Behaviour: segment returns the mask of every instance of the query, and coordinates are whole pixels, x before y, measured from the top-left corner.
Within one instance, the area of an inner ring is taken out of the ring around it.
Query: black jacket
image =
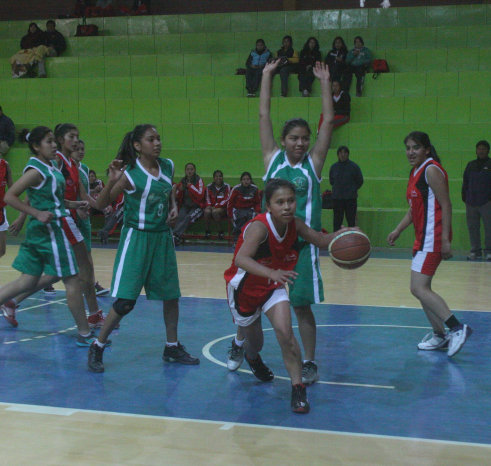
[[[0,141],[6,141],[9,146],[12,146],[15,140],[15,127],[13,121],[4,114],[0,118]]]
[[[482,206],[491,200],[491,159],[487,157],[484,159],[477,158],[467,164],[463,176],[462,195],[462,199],[465,203],[475,207]]]
[[[56,30],[52,32],[45,32],[45,38],[47,47],[53,47],[56,51],[58,56],[64,52],[66,48],[66,42],[64,36],[60,32]]]
[[[332,199],[357,199],[357,191],[363,184],[363,176],[361,170],[358,165],[350,160],[343,162],[337,162],[330,167],[329,175],[329,179],[332,186]]]

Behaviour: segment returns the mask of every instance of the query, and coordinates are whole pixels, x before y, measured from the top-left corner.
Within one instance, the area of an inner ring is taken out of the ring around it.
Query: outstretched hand
[[[278,59],[274,59],[270,62],[266,63],[266,64],[263,69],[263,74],[272,74],[278,67],[281,61],[281,58],[276,58]]]
[[[315,77],[322,81],[323,80],[329,81],[330,79],[330,75],[328,66],[325,63],[317,61],[313,69],[313,73]]]

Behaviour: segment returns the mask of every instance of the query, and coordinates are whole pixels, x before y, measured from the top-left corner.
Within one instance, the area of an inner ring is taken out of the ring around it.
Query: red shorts
[[[413,256],[411,270],[417,272],[430,276],[434,275],[439,265],[442,260],[442,256],[440,252],[414,251]]]
[[[80,231],[76,225],[72,217],[68,216],[69,217],[62,217],[61,222],[63,230],[69,241],[70,245],[74,245],[84,241],[84,239]]]

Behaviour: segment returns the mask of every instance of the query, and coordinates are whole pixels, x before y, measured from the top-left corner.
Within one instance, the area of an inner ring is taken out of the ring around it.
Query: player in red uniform
[[[406,196],[410,207],[407,213],[396,228],[388,236],[387,241],[392,246],[405,228],[413,223],[415,231],[410,289],[413,295],[420,301],[433,330],[418,345],[419,350],[434,350],[448,348],[447,352],[448,356],[453,356],[461,349],[472,330],[468,325],[460,323],[452,313],[443,299],[431,289],[432,279],[441,260],[451,259],[451,218],[452,210],[448,187],[448,177],[426,133],[416,131],[409,134],[404,140],[407,158],[412,168],[409,179]],[[449,328],[449,332],[445,332],[445,324]]]
[[[218,239],[224,239],[224,234],[220,226],[220,222],[227,216],[227,204],[230,194],[230,184],[223,182],[223,172],[220,170],[215,170],[213,174],[213,182],[208,185],[206,189],[206,206],[204,210],[205,234],[206,239],[210,239],[211,235],[210,225],[212,220],[219,226]]]
[[[6,233],[9,228],[9,224],[7,219],[4,199],[6,188],[12,186],[12,180],[11,171],[10,167],[8,163],[5,159],[0,159],[0,257],[4,256],[6,251]]]
[[[324,234],[307,227],[305,223],[294,215],[296,207],[295,188],[289,181],[278,179],[271,179],[265,187],[265,197],[267,213],[259,214],[244,227],[237,243],[231,267],[224,274],[227,285],[227,296],[234,322],[241,328],[245,338],[242,354],[248,362],[254,375],[262,381],[271,381],[275,376],[263,362],[259,353],[263,345],[263,333],[261,323],[261,314],[265,313],[273,326],[278,341],[281,348],[284,362],[292,383],[291,407],[295,413],[307,413],[309,409],[305,386],[302,382],[302,363],[299,345],[293,333],[289,301],[285,285],[291,284],[298,274],[294,270],[298,257],[298,235],[319,247],[327,247],[335,234]]]

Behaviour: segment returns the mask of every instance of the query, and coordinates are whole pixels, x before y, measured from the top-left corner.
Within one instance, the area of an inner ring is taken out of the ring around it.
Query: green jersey
[[[124,195],[124,216],[123,220],[124,226],[138,230],[153,231],[164,231],[169,229],[167,221],[174,169],[174,163],[169,159],[157,159],[159,169],[159,173],[157,177],[150,174],[142,165],[137,158],[134,167],[129,167],[125,170],[125,174],[132,187],[132,190],[125,190]]]
[[[321,203],[320,184],[321,180],[316,174],[311,156],[307,153],[300,162],[293,166],[289,162],[285,151],[279,150],[272,158],[265,175],[262,179],[266,182],[271,179],[278,178],[289,181],[295,185],[297,206],[295,215],[302,219],[307,225],[317,231],[321,231]]]
[[[89,167],[84,164],[80,162],[78,166],[80,177],[80,179],[87,193],[89,193]]]
[[[35,169],[43,178],[42,182],[37,186],[29,187],[27,193],[30,205],[36,209],[42,211],[48,211],[53,213],[56,219],[68,216],[64,203],[65,181],[64,176],[54,163],[47,164],[35,157],[31,157],[24,169],[24,173],[30,169]]]

